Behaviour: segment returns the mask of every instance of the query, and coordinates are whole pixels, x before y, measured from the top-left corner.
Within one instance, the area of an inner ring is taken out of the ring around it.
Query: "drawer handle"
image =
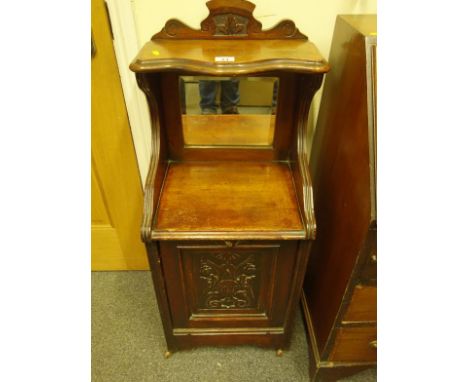
[[[232,241],[225,241],[225,245],[228,247],[233,247],[233,245]]]
[[[372,254],[371,257],[371,262],[374,264],[378,263],[377,262],[377,256],[376,254]]]
[[[377,340],[373,340],[375,341],[371,341],[369,344],[370,347],[374,349],[377,349]]]

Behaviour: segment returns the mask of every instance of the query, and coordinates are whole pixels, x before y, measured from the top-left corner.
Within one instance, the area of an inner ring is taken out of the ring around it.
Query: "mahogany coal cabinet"
[[[227,345],[250,344],[275,348],[279,354],[288,346],[293,315],[298,305],[307,261],[316,230],[311,179],[306,150],[306,132],[311,101],[329,67],[316,48],[291,20],[286,20],[266,31],[252,15],[254,4],[243,0],[213,0],[206,3],[210,13],[198,29],[192,29],[174,18],[142,48],[129,68],[135,72],[139,86],[146,95],[152,119],[152,156],[145,187],[144,211],[141,231],[146,247],[169,354],[173,351],[201,345]]]

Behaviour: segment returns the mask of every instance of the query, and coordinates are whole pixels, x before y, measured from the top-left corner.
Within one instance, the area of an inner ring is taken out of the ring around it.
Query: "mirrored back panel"
[[[179,87],[181,103],[182,123],[184,142],[185,146],[272,146],[275,132],[276,112],[276,107],[279,84],[279,79],[275,77],[235,77],[180,76],[179,81]]]

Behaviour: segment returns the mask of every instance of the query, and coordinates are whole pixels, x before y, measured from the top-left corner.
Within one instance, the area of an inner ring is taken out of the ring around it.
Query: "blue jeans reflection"
[[[240,99],[239,86],[239,79],[232,79],[228,80],[224,80],[220,81],[212,80],[199,80],[200,107],[203,114],[217,114],[216,95],[217,83],[219,82],[221,87],[221,110],[223,114],[239,114],[237,107]]]

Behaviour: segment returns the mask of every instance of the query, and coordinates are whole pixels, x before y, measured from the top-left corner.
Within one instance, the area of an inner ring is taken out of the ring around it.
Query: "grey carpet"
[[[308,351],[304,327],[298,307],[290,349],[281,357],[277,357],[274,350],[245,346],[224,348],[202,347],[194,350],[177,352],[168,359],[164,359],[165,343],[161,322],[157,308],[150,273],[142,271],[138,272],[93,272],[92,277],[92,382],[140,382],[151,381],[166,382],[227,381],[246,382],[281,381],[308,382]],[[368,370],[342,381],[375,382],[376,378],[376,370]]]

